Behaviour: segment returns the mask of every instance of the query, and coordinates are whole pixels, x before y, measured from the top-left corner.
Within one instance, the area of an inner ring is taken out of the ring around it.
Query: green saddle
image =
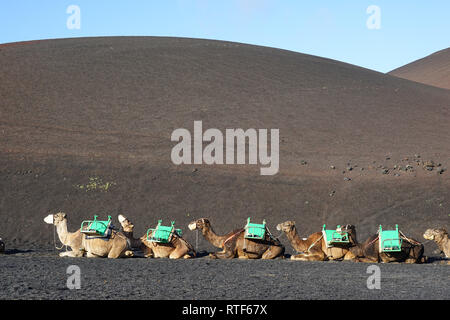
[[[383,230],[381,225],[380,224],[379,235],[379,246],[380,252],[401,252],[402,240],[399,233],[398,225],[396,225],[396,229],[394,230]]]
[[[350,243],[348,232],[343,231],[342,232],[340,224],[339,226],[338,224],[335,230],[330,229],[326,229],[326,225],[324,224],[323,226],[322,233],[326,243],[327,247],[331,247],[336,244],[346,244]]]
[[[248,239],[255,239],[262,240],[265,238],[266,226],[266,222],[264,219],[262,224],[260,224],[250,223],[250,216],[247,220],[247,223],[245,227],[245,232],[244,237]]]
[[[108,220],[107,221],[97,220],[98,216],[94,215],[94,220],[86,220],[82,222],[80,230],[82,231],[80,232],[90,236],[104,236],[106,235],[111,224],[111,216],[108,216]]]
[[[179,236],[183,235],[182,234],[182,230],[180,229],[175,229],[174,225],[176,221],[172,221],[170,226],[165,226],[161,225],[162,221],[163,220],[158,220],[158,224],[157,224],[156,228],[152,228],[148,229],[147,234],[147,241],[151,242],[164,243],[169,243],[172,239],[173,234],[175,233]]]

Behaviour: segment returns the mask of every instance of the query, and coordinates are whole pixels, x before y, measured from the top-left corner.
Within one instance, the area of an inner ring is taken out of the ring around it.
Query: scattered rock
[[[353,169],[354,168],[350,166],[348,167],[347,168],[348,171],[352,171]]]
[[[383,169],[382,172],[382,174],[388,174],[389,172],[389,170],[387,169]]]
[[[331,165],[330,168],[334,170],[335,169],[337,168],[333,165]]]
[[[444,168],[438,168],[437,172],[438,174],[442,174],[447,170]]]
[[[351,181],[352,179],[348,177],[344,177],[344,181]]]
[[[432,171],[434,169],[435,165],[433,161],[427,161],[423,162],[423,168],[429,171]]]
[[[335,190],[331,191],[332,192],[328,195],[331,197],[332,196],[335,196],[333,195],[337,192]]]
[[[307,165],[307,161],[303,160],[301,160],[300,164],[301,162],[301,165]]]

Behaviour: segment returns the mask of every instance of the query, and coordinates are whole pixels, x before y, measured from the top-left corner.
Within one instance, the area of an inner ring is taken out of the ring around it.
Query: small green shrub
[[[116,185],[116,183],[114,182],[103,182],[103,180],[99,177],[90,177],[89,179],[89,183],[88,183],[84,185],[76,185],[75,187],[81,190],[83,190],[87,192],[91,191],[108,192],[112,186]]]

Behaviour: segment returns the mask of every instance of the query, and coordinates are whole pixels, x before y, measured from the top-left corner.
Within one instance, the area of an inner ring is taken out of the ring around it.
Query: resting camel
[[[357,244],[356,235],[356,231],[354,225],[347,225],[343,227],[343,231],[348,232],[350,243],[348,244],[336,244],[332,247],[328,248],[325,240],[323,237],[322,232],[317,232],[312,234],[306,239],[301,239],[298,234],[294,221],[287,221],[277,225],[277,230],[285,233],[295,251],[302,253],[290,256],[292,260],[311,261],[339,260],[342,259],[346,260],[350,259],[348,256],[349,248]]]
[[[63,252],[59,254],[62,257],[66,256],[71,257],[81,257],[85,255],[87,257],[102,257],[115,258],[132,256],[132,252],[129,249],[126,237],[122,233],[112,230],[110,238],[107,240],[99,238],[88,238],[78,230],[72,233],[68,232],[67,227],[67,217],[65,213],[60,212],[58,213],[48,215],[44,220],[46,223],[55,225],[58,236],[62,244],[72,249],[72,251]]]
[[[119,215],[118,219],[123,229],[123,233],[129,240],[131,247],[139,249],[143,251],[145,257],[152,258],[163,258],[178,259],[182,258],[187,259],[196,255],[194,248],[184,239],[182,237],[175,233],[169,243],[159,243],[147,241],[147,234],[138,239],[133,238],[133,233],[134,225],[124,215]]]
[[[380,252],[379,243],[379,236],[378,233],[368,238],[364,243],[358,244],[350,249],[349,256],[353,261],[360,262],[369,262],[367,263],[381,262],[385,263],[392,262],[418,263],[422,263],[426,262],[426,257],[423,256],[424,250],[423,244],[420,243],[413,239],[407,238],[403,236],[402,246],[400,252]]]
[[[442,253],[444,253],[444,254],[446,258],[450,258],[450,241],[448,236],[448,232],[443,228],[437,228],[433,229],[427,229],[424,234],[423,237],[428,240],[433,240],[438,246]]]
[[[244,228],[235,230],[225,235],[220,236],[216,235],[212,228],[209,220],[205,218],[202,218],[192,222],[188,226],[191,231],[200,229],[206,240],[216,247],[223,249],[223,251],[216,253],[211,253],[210,257],[214,259],[231,259],[237,257],[241,259],[274,259],[278,257],[284,257],[284,253],[285,249],[279,240],[274,238],[266,232],[264,240],[244,239]]]
[[[5,252],[5,245],[2,239],[0,237],[0,254]]]

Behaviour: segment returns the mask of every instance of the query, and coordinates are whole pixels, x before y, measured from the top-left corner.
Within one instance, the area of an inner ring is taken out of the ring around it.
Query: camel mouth
[[[423,237],[427,240],[433,240],[434,237],[432,235],[424,234]]]
[[[53,224],[54,222],[53,215],[52,214],[48,215],[48,216],[44,218],[44,222],[48,224]]]
[[[197,227],[196,222],[193,222],[189,224],[188,227],[191,231],[196,230]]]

